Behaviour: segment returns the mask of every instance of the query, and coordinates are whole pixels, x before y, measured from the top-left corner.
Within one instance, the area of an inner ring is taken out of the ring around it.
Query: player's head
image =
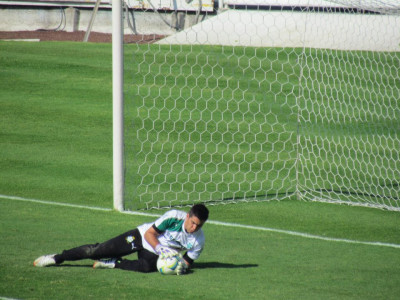
[[[193,233],[199,230],[207,220],[208,218],[209,212],[205,205],[201,204],[197,204],[193,206],[192,207],[187,215],[186,219],[184,223],[184,229],[189,233]]]
[[[204,204],[196,204],[194,205],[193,205],[189,212],[189,216],[195,216],[204,222],[207,221],[209,214],[209,212],[207,208]]]

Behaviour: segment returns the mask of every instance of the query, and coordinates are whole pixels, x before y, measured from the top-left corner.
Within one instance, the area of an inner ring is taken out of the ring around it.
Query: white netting
[[[131,209],[190,204],[196,202],[221,203],[288,198],[291,194],[306,200],[340,202],[399,210],[400,204],[400,78],[400,19],[397,6],[390,1],[362,1],[365,5],[361,6],[355,1],[333,1],[334,3],[369,11],[339,11],[329,12],[308,7],[278,7],[243,9],[227,9],[220,13],[199,15],[180,12],[162,12],[165,23],[182,24],[180,30],[172,35],[170,27],[164,29],[168,36],[155,44],[127,46],[135,48],[133,60],[128,62],[134,69],[133,85],[135,94],[127,109],[127,120],[130,121],[126,135],[127,176],[126,207]],[[136,26],[137,33],[141,32],[140,26]],[[379,6],[379,14],[373,9]]]

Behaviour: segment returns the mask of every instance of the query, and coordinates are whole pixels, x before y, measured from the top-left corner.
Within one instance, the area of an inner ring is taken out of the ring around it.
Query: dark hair
[[[207,208],[204,204],[196,204],[194,205],[193,205],[189,212],[189,216],[193,216],[193,215],[200,219],[200,220],[205,222],[208,218],[209,212]]]

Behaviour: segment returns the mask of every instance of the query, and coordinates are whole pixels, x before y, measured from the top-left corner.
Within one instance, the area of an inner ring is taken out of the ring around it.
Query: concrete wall
[[[44,7],[20,7],[0,6],[0,31],[24,31],[47,30],[80,31],[86,31],[92,15],[93,10],[89,9]],[[129,20],[137,34],[149,34],[170,35],[194,25],[196,17],[195,14],[190,14],[170,12],[161,15],[150,11],[129,11]],[[110,9],[99,9],[93,25],[92,32],[112,33],[112,18]],[[128,19],[125,13],[124,24],[124,30],[126,34],[131,34],[132,30],[128,24]],[[203,15],[201,19],[207,19],[208,17]]]
[[[196,25],[196,14],[168,12],[161,14],[150,11],[136,11],[130,10],[129,20],[133,28],[128,27],[128,17],[125,16],[125,33],[168,35],[169,37],[159,42],[170,44],[202,44],[240,46],[271,47],[303,47],[351,50],[388,51],[400,51],[400,15],[361,14],[329,13],[311,13],[276,11],[234,10],[223,11],[217,15],[202,16]],[[0,6],[0,31],[45,30],[86,31],[92,15],[92,9],[88,9],[44,7],[39,8],[5,7]],[[112,13],[110,9],[99,9],[91,32],[112,33]]]
[[[273,11],[236,10],[229,10],[187,29],[183,30],[158,42],[162,44],[201,44],[235,46],[274,47],[294,47],[321,48],[345,50],[390,51],[400,52],[400,16],[396,15],[362,14],[328,13],[312,13]]]

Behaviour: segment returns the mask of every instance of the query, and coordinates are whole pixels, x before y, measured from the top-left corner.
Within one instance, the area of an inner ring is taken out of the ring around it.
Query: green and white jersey
[[[187,250],[187,254],[191,259],[196,260],[199,256],[204,248],[205,238],[202,229],[190,234],[186,232],[183,226],[187,213],[179,210],[170,210],[159,218],[153,223],[146,223],[137,227],[142,237],[142,243],[144,248],[154,253],[157,253],[155,251],[145,239],[144,234],[150,227],[154,225],[156,229],[160,234],[158,238],[160,244],[174,249],[180,252]]]

